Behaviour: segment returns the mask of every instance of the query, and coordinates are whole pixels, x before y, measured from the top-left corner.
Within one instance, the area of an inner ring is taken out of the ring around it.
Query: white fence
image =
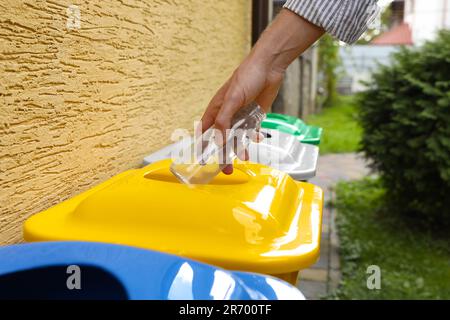
[[[361,45],[356,45],[352,46],[345,46],[340,48],[340,56],[342,60],[342,67],[340,71],[340,79],[338,83],[338,91],[343,94],[352,94],[364,90],[364,85],[360,82],[370,80],[372,71],[377,68],[378,64],[382,64],[386,65],[390,63],[390,57],[392,53],[399,49],[399,46]]]

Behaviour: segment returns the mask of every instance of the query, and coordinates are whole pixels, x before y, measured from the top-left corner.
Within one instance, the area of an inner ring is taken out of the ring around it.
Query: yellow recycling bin
[[[175,254],[230,269],[256,272],[273,275],[294,283],[299,270],[309,266],[317,260],[319,254],[323,198],[322,189],[311,184],[295,181],[287,174],[263,165],[250,163],[236,164],[234,174],[227,176],[220,173],[209,185],[199,185],[191,188],[178,182],[169,170],[171,160],[163,160],[140,169],[127,171],[77,196],[29,218],[24,224],[24,236],[26,241],[47,241],[72,240],[105,242],[136,246]]]

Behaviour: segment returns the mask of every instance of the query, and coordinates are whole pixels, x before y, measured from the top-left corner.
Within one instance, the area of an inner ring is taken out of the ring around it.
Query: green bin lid
[[[275,113],[267,113],[266,118],[262,123],[262,128],[274,129],[290,134],[297,136],[300,142],[309,144],[318,145],[320,144],[321,137],[323,129],[319,127],[315,126],[311,126],[306,124],[298,118],[292,116]]]

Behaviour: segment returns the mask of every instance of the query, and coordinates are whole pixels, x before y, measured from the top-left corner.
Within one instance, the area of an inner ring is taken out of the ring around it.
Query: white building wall
[[[377,45],[354,45],[341,47],[339,52],[342,62],[342,66],[339,72],[341,75],[338,85],[339,92],[346,94],[364,91],[366,88],[362,81],[369,81],[372,76],[372,72],[377,69],[379,64],[388,65],[391,63],[391,55],[399,49],[399,46],[395,46],[385,45],[381,46]]]
[[[413,41],[415,45],[421,45],[424,41],[433,39],[438,31],[439,29],[450,28],[450,0],[405,0],[405,21],[411,26]]]

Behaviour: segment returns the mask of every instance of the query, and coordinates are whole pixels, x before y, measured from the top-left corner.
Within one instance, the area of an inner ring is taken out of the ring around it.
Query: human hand
[[[259,104],[264,111],[268,111],[276,97],[284,76],[284,72],[290,63],[307,48],[315,42],[323,33],[323,29],[312,24],[288,10],[283,9],[268,29],[262,35],[250,53],[238,67],[231,76],[212,98],[201,120],[202,133],[212,126],[222,132],[222,136],[226,138],[226,130],[230,128],[233,115],[241,108],[254,101]],[[226,174],[231,174],[233,170],[232,165],[228,165],[222,170]],[[242,158],[246,156],[238,155]]]
[[[231,127],[231,121],[235,113],[242,107],[254,101],[266,112],[269,110],[277,94],[283,78],[284,70],[275,70],[259,61],[252,56],[248,56],[234,72],[232,75],[218,91],[214,96],[208,106],[202,118],[201,123],[203,131],[214,125],[215,128],[221,131],[224,138],[227,130]],[[224,173],[229,174],[232,172],[232,165],[229,165],[224,168]],[[246,160],[246,155],[238,155],[241,159]]]

